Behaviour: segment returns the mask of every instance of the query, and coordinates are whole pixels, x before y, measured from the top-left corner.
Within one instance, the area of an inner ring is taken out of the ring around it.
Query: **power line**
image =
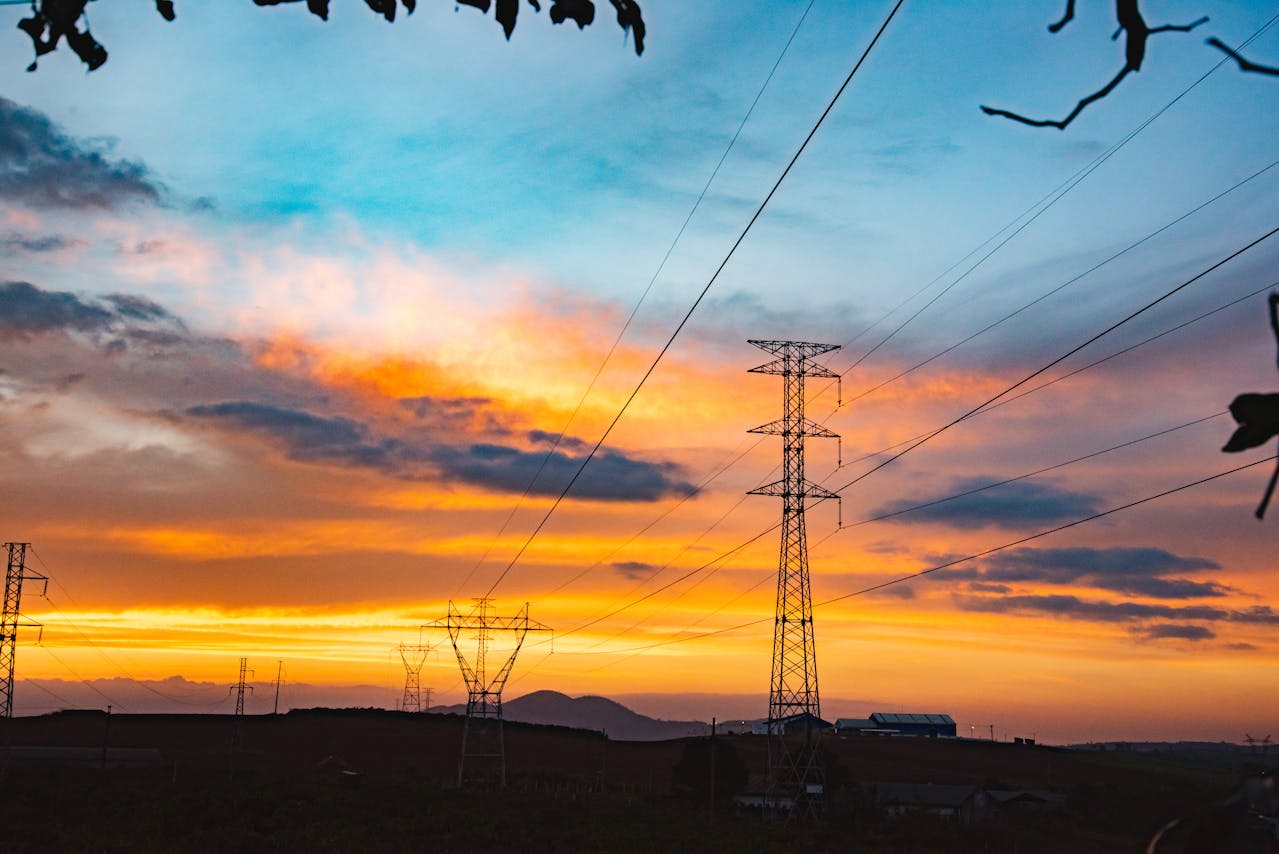
[[[763,441],[761,437],[731,460],[715,470],[689,495],[684,496],[607,554],[551,590],[547,595],[553,595],[574,583],[613,557],[641,536],[646,533],[701,491],[710,483],[738,462]]]
[[[25,678],[22,683],[24,687],[34,687],[63,704],[63,708],[73,708],[75,705],[64,697],[43,685],[38,681],[29,678]]]
[[[987,550],[846,594],[818,602],[817,606],[825,606],[921,577],[958,564],[985,557],[1004,550],[1123,511],[1254,467],[1261,464],[1275,460],[1277,456],[1271,456],[1212,475],[1103,511],[1004,544]]]
[[[83,678],[72,668],[48,647],[41,644],[40,647],[64,668],[74,676],[76,680],[80,682],[105,699],[111,704],[119,708],[127,710],[127,707],[112,698],[100,689],[90,681]]]
[[[1275,460],[1277,456],[1270,456],[1121,505],[994,547],[858,590],[815,603],[814,608],[822,607],[919,578],[960,564],[975,560],[1141,505],[1202,485]],[[771,618],[761,618],[751,621],[687,637],[671,639],[619,650],[605,650],[597,653],[562,650],[559,655],[612,654],[629,654],[729,633],[769,622]]]
[[[1254,290],[1229,302],[1102,357],[1013,396],[1004,398],[984,408],[973,417],[983,415],[1061,382],[1155,341],[1274,288],[1279,287],[1279,281]],[[848,467],[876,457],[929,435],[930,430],[916,435],[844,463],[842,467]]]
[[[1137,438],[1118,443],[1094,452],[1016,476],[913,506],[865,519],[837,528],[813,545],[819,546],[842,530],[894,517],[968,496],[1092,459],[1191,427],[1219,417],[1226,412],[1222,411],[1199,418]],[[604,616],[560,634],[561,638],[622,613],[682,581],[686,580],[718,563],[731,554],[758,540],[779,526],[775,525],[729,552],[718,556],[659,589],[615,610]],[[719,570],[715,569],[699,580],[699,584]],[[619,636],[615,635],[594,645],[601,645]],[[689,592],[690,587],[679,594],[672,602]]]
[[[978,261],[945,290],[948,290],[972,272],[1078,184],[1223,65],[1227,62],[1224,58],[1175,97],[1129,132],[1107,150],[1063,182],[941,273],[928,283],[864,329],[842,346],[847,347],[925,291],[1025,217],[1031,215],[1029,219]],[[1078,276],[985,328],[886,382],[859,394],[856,400],[881,387],[946,354],[1076,281],[1086,276],[1140,244],[1145,242],[1254,179],[1275,166],[1278,160],[1169,223]],[[655,525],[688,500],[689,496],[685,496],[674,506],[669,508],[607,556],[581,571],[550,592],[558,592],[586,575]],[[847,374],[892,337],[921,312],[917,312],[841,373]],[[758,445],[757,440],[747,450],[709,477],[698,487],[699,492]],[[1242,44],[1241,48],[1250,44],[1272,27],[1279,19],[1276,14]],[[840,467],[862,461],[928,435],[920,434],[913,438],[870,455],[866,455]],[[831,383],[817,392],[817,397],[829,390]],[[847,403],[841,401],[835,411]],[[1042,204],[1043,208],[1035,212]],[[935,297],[928,305],[936,301]]]
[[[515,555],[494,581],[485,595],[489,597],[514,566],[553,514],[626,411],[729,262],[810,142],[817,132],[900,8],[904,0],[898,0],[893,8],[774,184],[730,248],[728,252],[672,333],[627,399],[559,495]]]
[[[988,400],[921,438],[855,478],[842,488],[854,485],[982,410],[1036,377],[1044,373],[1162,302],[1266,240],[1279,231],[1276,227],[1214,263],[1207,268],[1094,335],[1075,347],[1014,383]]]
[[[1003,399],[979,411],[977,415],[985,414],[1099,365],[1231,307],[1279,285],[1278,281],[1262,287],[1222,305],[1067,373],[1024,391],[1018,395]],[[775,524],[746,541],[704,563],[655,591],[615,609],[604,616],[562,633],[560,637],[574,633],[625,611],[716,565],[779,527]],[[1106,449],[1075,460],[1041,469],[1039,473],[1057,468],[1166,434],[1217,417],[1219,413]],[[875,457],[892,449],[915,441],[931,434],[926,432],[849,462],[845,466]],[[1035,472],[996,484],[988,485],[984,489],[1033,476]],[[821,545],[841,530],[837,528],[814,545]],[[863,520],[843,527],[851,527],[874,520]],[[960,497],[951,496],[934,503]]]
[[[130,681],[147,691],[166,700],[184,705],[200,707],[213,707],[224,702],[225,698],[208,702],[197,702],[169,695],[138,679],[112,657],[62,611],[57,606],[46,594],[43,599],[56,614],[79,635],[83,638],[87,645],[98,653],[117,671]],[[64,585],[57,579],[42,556],[32,546],[31,551],[44,569],[49,578],[65,595],[75,608],[81,608]]]
[[[835,532],[893,518],[1031,478],[1052,471],[1085,461],[1193,426],[1215,419],[1228,413],[1226,409],[1167,429],[1165,429],[1097,451],[1020,475],[966,490],[951,495],[864,519],[844,525]]]
[[[466,585],[486,559],[528,496],[573,423],[636,317],[723,166],[763,95],[776,73],[816,0],[809,0],[783,47],[691,208],[650,279],[576,405],[520,497],[503,522],[496,535],[478,561],[454,589],[454,594]]]
[[[1122,249],[1084,271],[989,324],[952,345],[844,401],[842,406],[847,406],[858,401],[946,355],[1017,316],[1023,312],[1081,280],[1136,248],[1159,235],[1279,165],[1279,160],[1275,160],[1232,186]]]
[[[1058,292],[1075,283],[1130,251],[1190,217],[1245,185],[1278,165],[1278,159],[1183,214],[1083,272],[997,320],[960,341],[888,379],[863,391],[850,400],[844,401],[836,407],[836,411],[843,406],[859,400],[897,380],[902,378],[960,347]],[[843,346],[849,346],[880,322],[890,316],[921,293],[922,293],[966,260],[1048,199],[1052,199],[1044,209],[1045,210],[1063,196],[1081,180],[1089,174],[1106,159],[1124,145],[1203,80],[1207,75],[1198,80],[1117,143],[1087,166],[1068,179],[1005,226],[934,279],[869,326]],[[669,508],[604,558],[581,571],[551,591],[553,593],[563,589],[588,574],[623,548],[645,533],[688,500],[692,496],[685,496],[675,505]],[[699,485],[698,491],[703,490],[707,485],[734,465],[763,440],[758,440],[726,465],[720,468]],[[881,454],[928,435],[926,432],[899,443],[840,465],[841,468]],[[887,337],[842,372],[846,374],[859,365],[863,360],[904,327],[903,323]],[[965,272],[964,277],[1009,241],[1005,239],[989,253]],[[1256,32],[1249,42],[1267,30],[1279,17],[1278,15]],[[1076,371],[1037,387],[1036,390],[1055,383],[1078,372]],[[1025,394],[1015,396],[1009,401],[1005,401],[986,407],[986,411],[1020,398]],[[1044,211],[1042,210],[1016,230],[1018,232]],[[1099,361],[1105,361],[1128,350],[1124,350]],[[819,395],[830,389],[829,384],[818,392]],[[1219,63],[1209,73],[1216,70],[1223,63]],[[1175,327],[1162,335],[1182,327]],[[1093,362],[1089,367],[1101,362]],[[1236,304],[1232,302],[1225,307]]]
[[[1227,56],[1220,60],[1181,92],[1127,134],[1066,182],[1066,186],[1058,194],[1056,190],[1048,195],[1055,197],[950,284],[868,350],[842,373],[847,373],[858,366],[989,258],[1010,241],[1132,140],[1231,59]],[[1271,18],[1240,46],[1240,50],[1252,43],[1279,21],[1279,13]]]

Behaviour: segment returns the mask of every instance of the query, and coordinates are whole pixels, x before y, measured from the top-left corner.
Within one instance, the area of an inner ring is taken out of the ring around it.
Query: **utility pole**
[[[414,645],[399,643],[398,650],[404,665],[406,675],[404,691],[401,702],[401,710],[407,712],[419,712],[423,711],[421,704],[420,674],[432,647],[424,644],[419,640],[418,644]],[[429,709],[429,688],[427,704]]]
[[[751,344],[778,358],[749,372],[783,376],[783,417],[748,432],[783,436],[783,479],[755,489],[748,494],[775,496],[783,500],[768,722],[768,799],[773,807],[788,809],[792,817],[816,817],[824,801],[824,775],[820,752],[820,732],[815,721],[821,717],[813,624],[805,518],[806,499],[839,499],[839,495],[805,478],[805,438],[838,438],[837,434],[804,417],[806,377],[839,379],[840,375],[813,360],[816,356],[839,349],[837,345],[792,341],[749,340]],[[787,733],[787,724],[802,726],[801,734]]]
[[[9,542],[4,544],[8,552],[2,611],[0,611],[0,676],[3,680],[0,690],[0,717],[7,719],[13,717],[13,703],[17,634],[20,625],[42,629],[40,624],[23,617],[20,612],[20,602],[24,581],[39,581],[42,585],[40,596],[47,592],[47,577],[30,570],[25,565],[26,554],[31,543]]]
[[[992,723],[988,725],[989,727],[990,735],[990,739],[993,743],[995,741],[994,730],[993,731],[994,724]]]
[[[112,705],[108,704],[106,708],[106,714],[104,724],[103,741],[101,751],[101,768],[105,769],[107,766],[107,761],[109,745],[109,733]]]
[[[717,720],[713,716],[712,721],[710,737],[710,758],[709,803],[709,807],[710,823],[714,822],[716,786],[716,730]]]
[[[275,693],[273,711],[273,715],[278,715],[280,688],[281,682],[283,660],[278,660],[277,678],[275,685]]]
[[[473,773],[479,761],[497,765],[497,780],[500,787],[506,787],[506,772],[502,709],[502,693],[526,634],[531,631],[550,631],[549,627],[528,618],[528,602],[515,616],[501,617],[492,614],[492,600],[484,596],[474,600],[476,604],[469,614],[463,614],[450,599],[446,618],[426,624],[421,628],[447,630],[468,690],[467,713],[464,724],[458,774],[458,788],[462,787],[467,780],[466,771],[469,759]],[[489,642],[499,633],[511,632],[513,647],[495,676],[489,677],[486,670]],[[462,632],[475,631],[477,651],[474,663],[470,662],[459,645]],[[470,736],[472,725],[476,730],[475,737]]]

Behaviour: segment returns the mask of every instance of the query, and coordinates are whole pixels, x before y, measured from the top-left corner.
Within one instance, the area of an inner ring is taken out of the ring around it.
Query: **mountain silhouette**
[[[709,733],[709,724],[698,721],[668,721],[644,716],[608,698],[590,695],[574,698],[553,690],[540,690],[503,703],[504,720],[538,724],[565,726],[606,732],[611,739],[643,741],[665,740]],[[432,711],[465,714],[465,704],[437,708]]]

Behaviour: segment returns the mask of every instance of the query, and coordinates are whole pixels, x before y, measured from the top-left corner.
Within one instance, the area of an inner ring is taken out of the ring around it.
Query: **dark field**
[[[763,737],[722,736],[718,739],[715,807],[710,807],[710,751],[706,738],[664,742],[610,742],[596,732],[507,723],[508,790],[455,789],[462,718],[369,711],[312,711],[244,718],[238,730],[230,716],[113,715],[74,713],[9,720],[3,731],[10,758],[5,768],[0,851],[531,851],[856,851],[1141,852],[1153,832],[1176,817],[1184,820],[1159,849],[1163,852],[1277,851],[1239,807],[1221,806],[1238,788],[1245,770],[1158,754],[1104,753],[984,742],[919,739],[828,738],[828,807],[824,822],[797,828],[735,809],[731,795],[759,787],[766,757]],[[888,818],[858,784],[888,781],[979,784],[990,788],[1050,790],[1064,796],[1064,804],[1048,810],[1005,809],[966,823],[924,814]],[[79,753],[30,755],[23,746],[79,747]]]

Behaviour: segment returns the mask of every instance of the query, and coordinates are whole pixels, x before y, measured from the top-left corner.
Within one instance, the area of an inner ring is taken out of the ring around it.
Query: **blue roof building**
[[[933,737],[956,737],[956,723],[950,715],[942,714],[877,713],[871,714],[870,719],[878,729],[894,730],[903,735]]]

